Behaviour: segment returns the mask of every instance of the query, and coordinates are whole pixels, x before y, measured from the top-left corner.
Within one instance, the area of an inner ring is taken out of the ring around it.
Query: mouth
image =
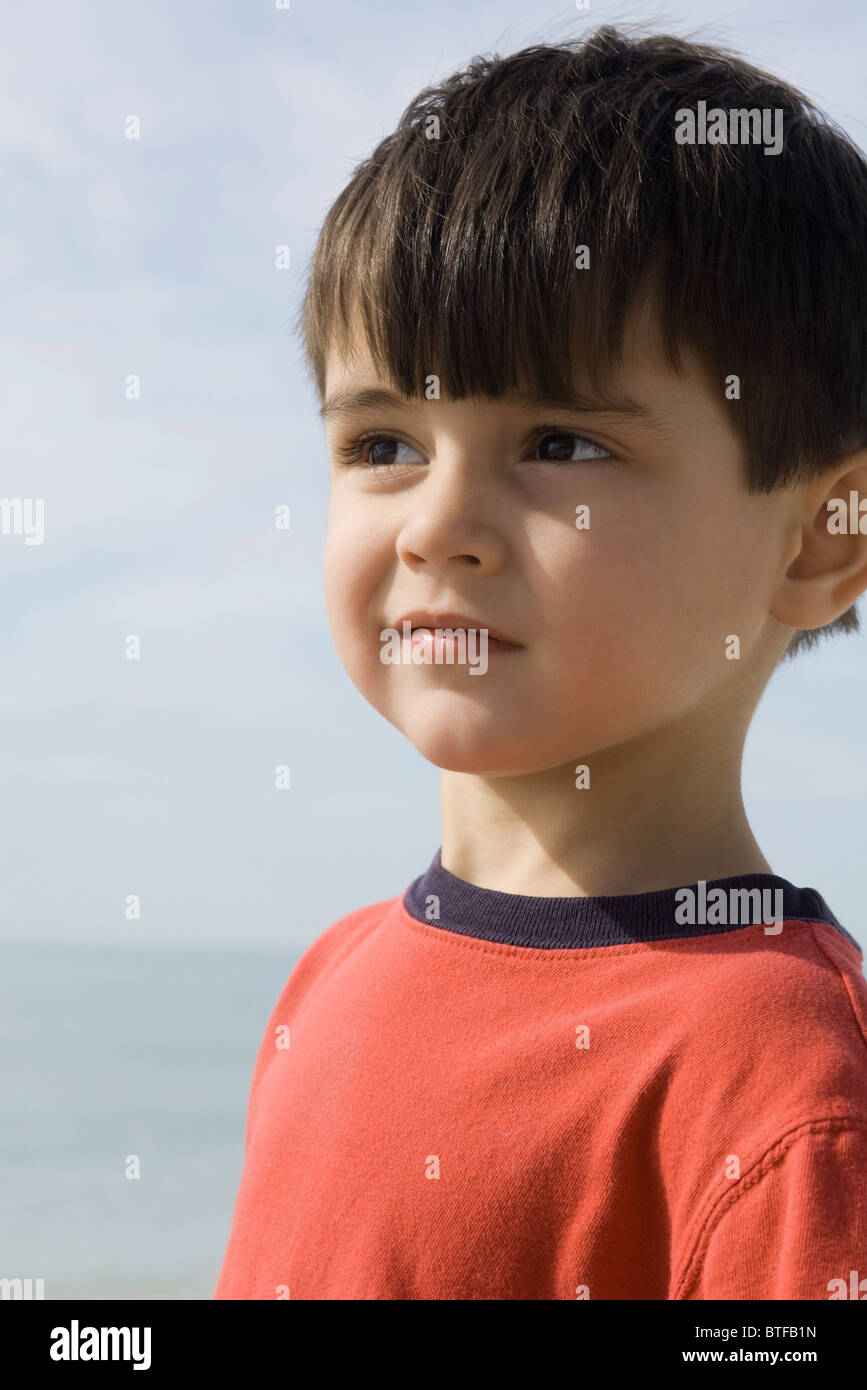
[[[470,632],[487,633],[488,648],[507,650],[523,650],[522,645],[500,630],[490,627],[484,619],[471,617],[464,614],[444,612],[417,611],[407,614],[400,618],[394,626],[401,631],[405,631],[405,624],[409,624],[412,638],[415,642],[417,633],[432,639],[436,629],[450,629],[456,634],[463,633],[466,638]]]

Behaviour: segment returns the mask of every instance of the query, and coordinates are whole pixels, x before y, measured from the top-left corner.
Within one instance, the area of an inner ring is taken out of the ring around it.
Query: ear
[[[867,448],[839,460],[818,479],[801,489],[801,505],[794,544],[797,551],[775,593],[770,612],[776,619],[794,628],[809,630],[829,624],[846,611],[867,588]]]

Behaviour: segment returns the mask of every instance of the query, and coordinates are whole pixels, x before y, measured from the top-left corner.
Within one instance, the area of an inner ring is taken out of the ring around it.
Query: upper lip
[[[516,646],[522,645],[500,630],[490,626],[484,619],[452,611],[415,610],[401,616],[394,626],[400,629],[404,622],[410,622],[412,628],[441,628],[486,630],[489,638]]]

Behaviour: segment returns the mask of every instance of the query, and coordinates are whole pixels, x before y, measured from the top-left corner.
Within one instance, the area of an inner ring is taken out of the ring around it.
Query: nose
[[[422,483],[404,494],[407,511],[398,530],[396,545],[399,558],[410,567],[418,569],[426,565],[442,569],[457,563],[487,573],[495,573],[504,565],[508,550],[502,512],[496,498],[496,483],[491,470],[485,467],[478,458],[457,452],[447,457],[439,456],[429,469]]]

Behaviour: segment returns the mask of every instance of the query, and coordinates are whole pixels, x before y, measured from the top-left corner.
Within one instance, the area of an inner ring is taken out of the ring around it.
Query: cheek
[[[545,546],[536,552],[542,590],[542,607],[553,631],[562,635],[568,646],[570,637],[584,649],[590,641],[610,652],[617,644],[629,648],[632,641],[662,609],[664,598],[670,608],[671,588],[671,555],[645,535],[620,527],[609,530],[576,531],[573,536],[559,534],[553,544],[550,536]]]
[[[337,508],[332,504],[329,509],[327,531],[324,552],[324,579],[327,603],[336,612],[352,612],[368,601],[368,588],[374,581],[377,551],[372,542],[372,532],[349,508]]]
[[[379,547],[372,547],[371,536],[354,522],[345,524],[330,516],[323,562],[323,583],[327,617],[337,653],[348,674],[356,680],[364,671],[374,669],[379,659],[378,633],[374,631],[371,621],[387,568],[387,558]]]
[[[709,552],[706,564],[701,559],[701,538],[687,531],[683,536],[665,522],[655,526],[637,519],[628,525],[619,526],[576,533],[577,540],[562,538],[539,559],[544,571],[545,615],[556,642],[557,662],[546,683],[559,689],[566,704],[592,719],[602,735],[615,737],[617,728],[652,720],[669,704],[692,701],[721,663],[723,618],[716,596],[720,560],[719,547]]]

